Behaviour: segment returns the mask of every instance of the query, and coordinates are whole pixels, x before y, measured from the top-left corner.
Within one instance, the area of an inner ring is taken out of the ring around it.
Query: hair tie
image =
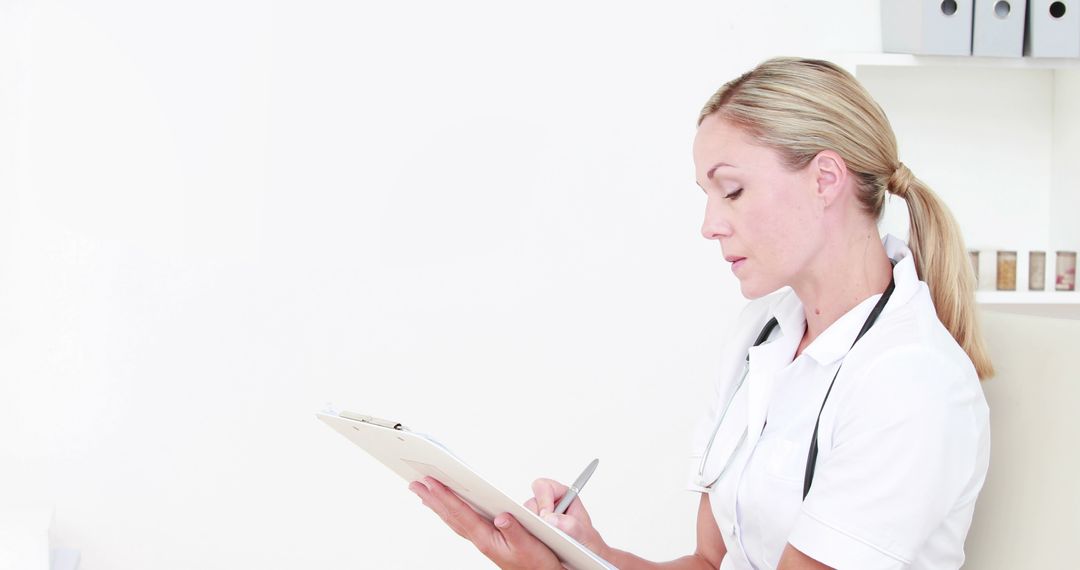
[[[893,172],[887,182],[887,190],[893,194],[903,198],[905,198],[908,193],[913,177],[911,171],[902,162],[898,162]]]

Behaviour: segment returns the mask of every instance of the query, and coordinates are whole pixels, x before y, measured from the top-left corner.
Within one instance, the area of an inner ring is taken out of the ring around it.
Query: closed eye
[[[743,190],[742,188],[738,188],[738,189],[725,195],[724,198],[728,199],[733,200],[737,199],[741,194]]]

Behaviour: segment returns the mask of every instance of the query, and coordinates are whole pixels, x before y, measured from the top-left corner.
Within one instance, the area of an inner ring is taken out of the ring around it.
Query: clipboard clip
[[[382,419],[367,415],[345,411],[341,411],[338,415],[344,418],[399,431],[410,431],[409,428],[398,422]]]

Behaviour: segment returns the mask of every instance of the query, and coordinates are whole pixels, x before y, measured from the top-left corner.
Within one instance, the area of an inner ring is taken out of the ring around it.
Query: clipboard
[[[412,431],[400,423],[346,411],[341,412],[325,411],[317,413],[317,418],[353,442],[407,481],[417,481],[428,475],[442,482],[490,522],[500,513],[507,512],[514,516],[528,531],[550,548],[563,563],[574,570],[616,570],[618,569],[560,530],[554,527],[499,490],[470,468],[446,447],[427,435]]]

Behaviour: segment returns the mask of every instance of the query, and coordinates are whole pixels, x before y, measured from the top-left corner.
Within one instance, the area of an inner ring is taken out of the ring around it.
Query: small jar
[[[1029,267],[1028,265],[1029,279],[1028,290],[1033,291],[1043,291],[1045,287],[1046,252],[1042,251],[1029,251]]]
[[[997,290],[1008,291],[1016,291],[1017,251],[997,251],[997,269],[996,286]]]
[[[979,278],[979,250],[969,250],[969,258],[971,263],[977,285]]]
[[[1074,291],[1076,283],[1076,270],[1077,252],[1073,251],[1056,251],[1056,283],[1055,287],[1057,291]]]

